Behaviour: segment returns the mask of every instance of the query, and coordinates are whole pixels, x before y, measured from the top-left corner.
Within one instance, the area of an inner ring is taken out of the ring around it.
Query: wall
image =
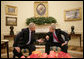
[[[60,28],[68,32],[72,31],[71,30],[71,26],[74,25],[75,27],[75,32],[82,33],[83,35],[83,17],[82,18],[82,20],[78,21],[73,21],[65,22],[64,19],[64,10],[76,8],[81,7],[82,9],[82,16],[83,16],[83,5],[83,1],[48,1],[48,15],[53,17],[56,18],[58,23],[56,25],[57,28]],[[34,15],[34,3],[33,5],[34,1],[1,1],[1,35],[3,36],[4,35],[8,35],[10,31],[9,26],[7,26],[5,25],[6,21],[5,17],[6,19],[6,16],[9,16],[7,15],[5,15],[5,5],[8,5],[17,6],[18,10],[17,21],[17,26],[14,27],[14,30],[15,34],[23,28],[27,27],[25,23],[26,22],[26,18],[33,17]]]
[[[2,27],[1,28],[3,33],[1,34],[9,34],[10,28],[9,30],[9,26],[5,26],[6,21],[5,20],[6,15],[5,14],[5,5],[8,5],[17,6],[18,10],[18,11],[17,15],[18,13],[17,18],[17,26],[14,27],[14,29],[15,33],[21,30],[21,29],[26,27],[25,21],[26,23],[26,18],[28,18],[34,16],[34,11],[33,10],[34,6],[33,8],[33,2],[31,1],[27,2],[25,1],[21,2],[23,1],[2,1],[1,4],[1,15]],[[12,17],[11,15],[10,17]],[[8,15],[7,14],[7,16],[8,16]],[[14,15],[14,17],[15,17],[15,16]],[[5,31],[5,29],[6,29],[6,30]]]

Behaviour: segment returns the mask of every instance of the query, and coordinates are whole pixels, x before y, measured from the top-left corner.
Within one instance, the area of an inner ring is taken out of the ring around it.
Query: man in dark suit
[[[48,55],[50,51],[50,47],[52,46],[55,46],[60,47],[63,52],[67,53],[68,46],[69,36],[68,34],[60,29],[54,29],[56,28],[55,24],[51,24],[50,29],[49,27],[49,31],[46,36],[46,41],[45,39],[46,42],[45,47],[45,51]],[[63,34],[65,38],[65,41],[62,36]]]
[[[36,42],[35,37],[34,39],[35,31],[35,24],[34,23],[30,23],[29,26],[29,28],[22,29],[22,31],[17,34],[15,38],[13,46],[14,48],[13,52],[14,54],[15,55],[20,58],[23,54],[22,55],[21,49],[26,48],[29,50],[29,56],[32,52],[32,50],[33,52],[36,48],[34,44],[32,43]],[[40,42],[40,40],[36,40],[39,42]]]

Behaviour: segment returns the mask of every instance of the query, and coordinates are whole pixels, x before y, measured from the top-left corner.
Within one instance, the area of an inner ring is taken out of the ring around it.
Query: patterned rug
[[[81,47],[75,46],[68,46],[68,53],[70,53],[73,58],[83,58],[83,47],[79,48]],[[1,58],[7,58],[7,56],[6,49],[1,49]],[[13,52],[12,54],[13,48],[11,46],[9,49],[9,57],[12,58],[13,58]],[[36,51],[37,50],[41,50],[39,51],[45,52],[45,47],[37,47]],[[16,58],[17,58],[17,57],[16,56]]]

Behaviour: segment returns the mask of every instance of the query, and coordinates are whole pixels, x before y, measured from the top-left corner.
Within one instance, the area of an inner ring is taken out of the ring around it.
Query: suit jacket
[[[23,28],[25,29],[21,29],[23,30],[17,34],[14,40],[13,48],[14,47],[18,47],[16,46],[21,47],[27,46],[26,45],[29,40],[29,29],[27,28]],[[30,44],[32,44],[36,41],[34,37],[35,32],[32,32],[31,35],[31,40]]]
[[[65,41],[69,41],[70,39],[69,35],[65,32],[60,29],[55,29],[55,32],[58,39],[61,43],[64,43]],[[52,32],[48,32],[47,35],[49,36],[49,40],[47,41],[46,39],[47,42],[51,42],[52,44],[53,40],[53,33]],[[64,41],[63,37],[60,35],[64,35],[65,39]]]

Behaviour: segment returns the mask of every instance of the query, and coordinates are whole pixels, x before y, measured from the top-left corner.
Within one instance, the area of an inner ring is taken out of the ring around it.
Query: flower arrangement
[[[69,53],[65,53],[61,51],[58,52],[52,51],[51,50],[48,56],[47,53],[43,53],[40,51],[33,51],[32,54],[26,57],[25,56],[21,56],[21,58],[71,58],[70,54]]]
[[[32,18],[27,18],[26,21],[26,25],[29,25],[30,22],[32,22],[38,25],[42,25],[46,24],[57,23],[56,19],[52,17],[30,17]]]

